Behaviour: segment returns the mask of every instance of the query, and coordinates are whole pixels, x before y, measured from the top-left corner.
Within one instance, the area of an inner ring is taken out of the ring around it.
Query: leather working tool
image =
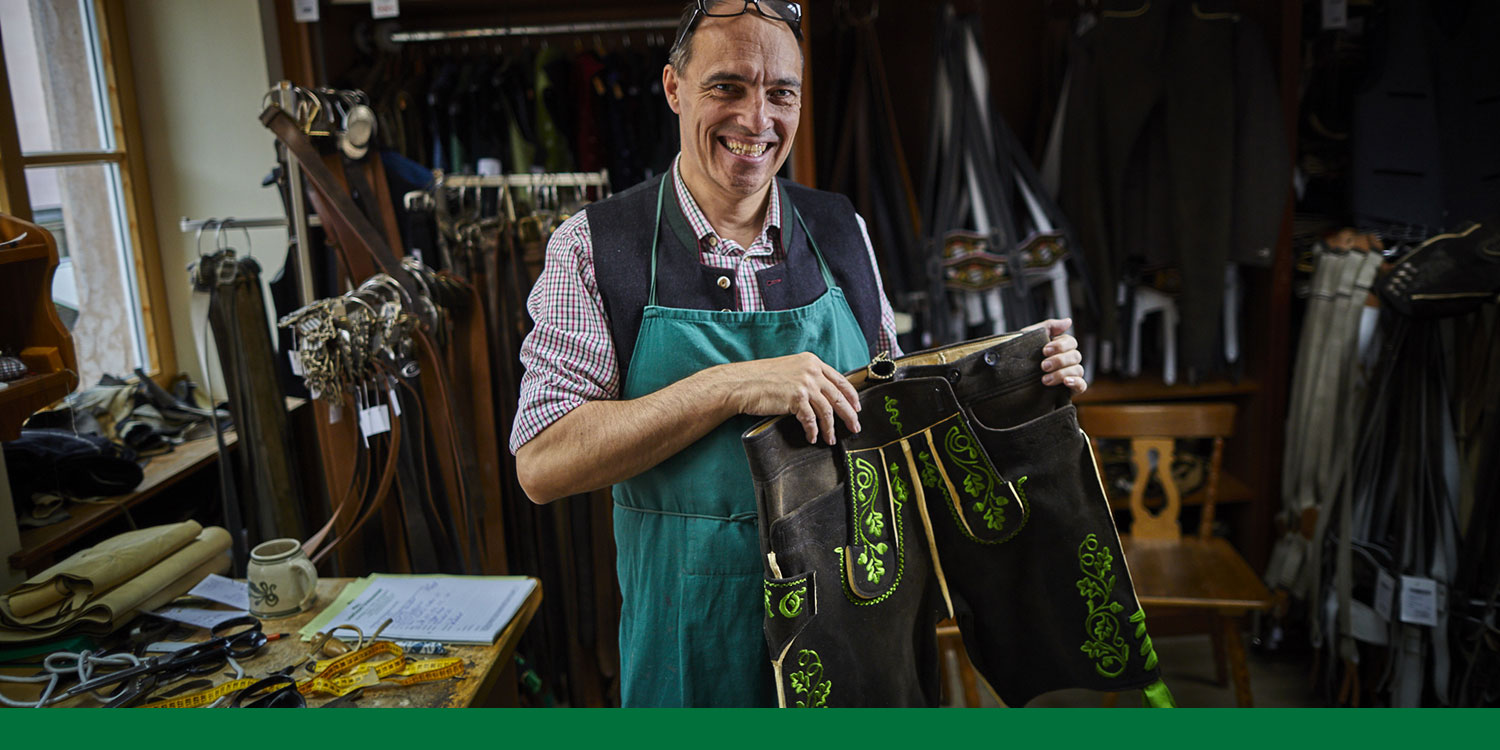
[[[268,642],[259,620],[248,615],[224,621],[210,628],[210,639],[164,655],[143,659],[136,665],[85,680],[55,695],[53,701],[61,701],[86,693],[94,693],[119,685],[120,689],[109,696],[106,707],[126,707],[137,703],[158,686],[164,686],[189,675],[204,675],[216,672],[232,659],[245,659],[254,656]]]
[[[1006,704],[1020,706],[1042,692],[1070,686],[1106,690],[1144,689],[1151,705],[1170,705],[1092,456],[1064,387],[1043,387],[1037,377],[1046,332],[1038,330],[983,339],[893,360],[880,358],[848,378],[860,392],[864,430],[855,436],[841,431],[836,446],[808,445],[792,419],[764,420],[743,436],[756,486],[765,568],[765,629],[782,705],[833,706],[937,705],[935,625],[941,615],[956,619],[973,663]]]

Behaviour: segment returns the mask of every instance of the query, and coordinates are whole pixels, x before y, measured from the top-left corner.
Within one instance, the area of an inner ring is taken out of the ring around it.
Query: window
[[[71,331],[77,348],[80,383],[92,386],[102,374],[127,375],[137,367],[154,374],[174,374],[176,369],[133,102],[133,87],[120,0],[0,0],[0,46],[4,46],[0,85],[10,93],[0,97],[0,211],[35,222],[52,232],[57,241],[60,259],[51,292],[61,318]]]

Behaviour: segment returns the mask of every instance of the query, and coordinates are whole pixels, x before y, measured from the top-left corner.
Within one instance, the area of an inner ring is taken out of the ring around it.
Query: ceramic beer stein
[[[316,569],[306,556],[299,541],[287,538],[268,541],[258,545],[251,551],[251,558],[246,569],[249,585],[250,613],[262,619],[288,616],[302,611],[314,602],[317,582]]]

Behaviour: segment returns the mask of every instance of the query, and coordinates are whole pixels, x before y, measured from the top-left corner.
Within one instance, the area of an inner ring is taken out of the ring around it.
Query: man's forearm
[[[563,497],[605,487],[636,476],[679,452],[739,412],[732,406],[716,370],[712,367],[648,395],[631,400],[586,402],[553,423],[517,451],[517,465],[520,484],[534,502],[545,503]]]

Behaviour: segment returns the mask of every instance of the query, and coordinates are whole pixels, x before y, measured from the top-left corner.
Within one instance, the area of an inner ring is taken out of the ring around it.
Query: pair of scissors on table
[[[208,640],[186,646],[174,652],[146,658],[139,664],[87,679],[57,694],[52,700],[61,701],[84,693],[97,692],[119,685],[118,691],[107,696],[106,707],[126,707],[136,703],[153,690],[188,676],[201,676],[217,672],[231,659],[246,659],[256,654],[268,641],[260,621],[251,615],[229,619],[212,626]]]

